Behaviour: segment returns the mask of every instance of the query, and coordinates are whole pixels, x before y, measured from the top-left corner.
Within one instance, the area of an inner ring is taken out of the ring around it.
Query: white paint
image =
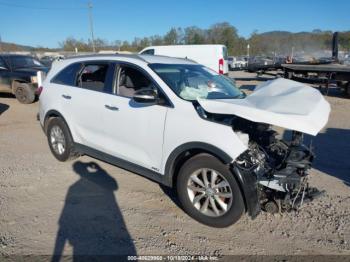
[[[154,55],[159,55],[172,57],[183,58],[189,59],[194,61],[199,64],[201,64],[219,73],[219,60],[222,59],[224,60],[223,71],[224,74],[228,73],[228,63],[227,56],[225,57],[223,50],[227,47],[223,45],[170,45],[168,46],[151,46],[146,48],[139,52],[141,54],[146,53],[150,50],[154,49]]]
[[[266,82],[256,87],[255,91],[244,99],[227,99],[213,100],[199,99],[199,103],[206,111],[211,113],[228,114],[236,115],[251,121],[265,123],[309,134],[314,136],[325,126],[328,121],[330,110],[330,105],[323,97],[319,91],[311,87],[301,83],[290,80],[281,78]]]

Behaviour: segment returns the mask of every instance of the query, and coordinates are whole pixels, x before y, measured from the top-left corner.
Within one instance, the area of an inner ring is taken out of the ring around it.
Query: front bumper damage
[[[302,134],[298,132],[294,132],[292,141],[288,142],[281,140],[273,139],[271,144],[261,146],[254,142],[249,145],[249,149],[242,154],[233,164],[232,171],[242,182],[242,188],[243,192],[246,197],[246,204],[248,213],[253,219],[257,216],[261,210],[271,213],[275,213],[288,212],[302,208],[304,204],[309,202],[318,197],[322,196],[325,192],[309,186],[308,179],[308,171],[311,167],[314,158],[314,154],[311,146],[307,147],[302,144]]]
[[[229,124],[246,149],[235,154],[235,159],[230,168],[239,182],[244,195],[248,214],[254,218],[261,209],[273,213],[298,209],[305,203],[323,194],[308,185],[308,173],[314,158],[312,147],[306,147],[303,143],[303,134],[315,136],[323,129],[328,121],[330,110],[330,105],[319,92],[313,88],[294,81],[283,79],[276,79],[261,84],[256,87],[253,93],[242,99],[198,99],[199,115],[203,111],[202,117],[219,123]],[[279,139],[276,132],[271,128],[273,125],[288,130],[294,130],[290,140]]]

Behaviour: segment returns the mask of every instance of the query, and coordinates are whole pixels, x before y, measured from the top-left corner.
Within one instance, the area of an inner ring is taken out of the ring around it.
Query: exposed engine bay
[[[204,118],[208,120],[218,122],[232,126],[233,130],[246,145],[249,148],[239,156],[233,164],[235,172],[245,176],[250,176],[254,175],[256,179],[255,187],[257,192],[257,200],[262,210],[272,213],[295,210],[301,207],[305,203],[310,201],[319,196],[323,193],[309,186],[307,172],[311,167],[314,156],[311,145],[308,147],[303,144],[303,134],[293,130],[291,139],[287,140],[277,138],[277,132],[272,129],[270,125],[262,123],[253,122],[237,116],[230,115],[214,114],[206,112],[198,105],[196,108],[198,113]]]
[[[289,211],[300,208],[304,202],[310,201],[321,193],[317,189],[309,187],[307,173],[311,166],[314,156],[311,145],[307,148],[303,143],[303,134],[299,132],[293,131],[290,141],[276,138],[277,132],[271,129],[269,125],[265,124],[251,122],[241,118],[234,118],[232,124],[233,128],[235,132],[242,132],[249,135],[248,150],[246,151],[237,158],[235,163],[240,170],[247,172],[253,173],[257,176],[259,198],[262,209],[268,212],[273,213],[284,211]]]

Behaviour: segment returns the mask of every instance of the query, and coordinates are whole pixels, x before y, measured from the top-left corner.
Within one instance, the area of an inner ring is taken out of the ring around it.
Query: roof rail
[[[144,62],[148,62],[146,60],[141,57],[137,54],[92,54],[90,55],[79,55],[66,57],[64,60],[66,60],[78,58],[91,58],[96,57],[100,58],[107,57],[113,57],[128,58],[132,58],[140,60]]]

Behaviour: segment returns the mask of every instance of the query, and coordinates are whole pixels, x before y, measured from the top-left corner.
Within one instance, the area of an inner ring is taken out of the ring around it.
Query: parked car
[[[297,208],[320,192],[308,187],[307,171],[310,167],[314,156],[311,149],[302,144],[302,133],[316,135],[327,122],[330,110],[329,104],[317,90],[290,80],[280,79],[264,84],[248,97],[228,78],[204,66],[185,59],[148,55],[95,55],[91,56],[69,58],[57,63],[50,71],[44,83],[39,102],[40,123],[46,135],[51,152],[60,161],[66,161],[82,155],[88,155],[139,174],[166,186],[174,188],[184,210],[195,219],[202,223],[215,227],[226,227],[237,221],[246,210],[253,219],[263,209],[270,212],[280,212]],[[294,130],[292,138],[288,141],[277,138],[276,132],[271,129],[272,125]]]
[[[0,92],[5,92],[14,94],[19,102],[26,104],[32,103],[34,101],[37,94],[38,85],[37,72],[40,71],[47,72],[48,68],[43,65],[37,60],[30,56],[18,55],[4,54],[0,54]]]
[[[228,58],[228,62],[229,70],[235,70],[235,69],[239,70],[243,69],[247,67],[247,58],[243,57],[239,57],[229,56]]]
[[[180,58],[184,58],[192,60],[209,68],[210,68],[220,74],[228,74],[228,61],[227,50],[226,46],[222,45],[172,45],[168,46],[152,46],[145,48],[138,54],[159,55]]]
[[[41,57],[40,62],[45,66],[50,68],[55,61],[59,61],[65,58],[63,57],[65,56],[59,55],[56,55],[52,56],[45,56]]]

